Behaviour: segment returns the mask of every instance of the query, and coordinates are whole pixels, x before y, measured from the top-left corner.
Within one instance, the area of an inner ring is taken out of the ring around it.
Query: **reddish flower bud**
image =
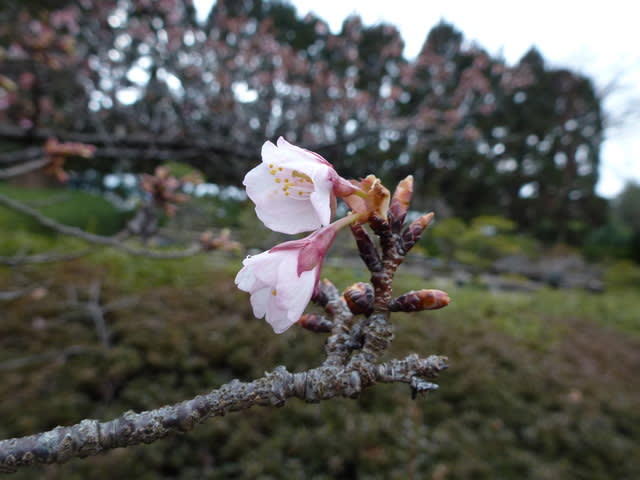
[[[405,254],[417,243],[425,229],[429,226],[434,217],[434,213],[432,212],[421,216],[412,222],[402,234],[402,244]]]
[[[374,292],[373,288],[370,284],[359,282],[347,288],[343,294],[346,302],[349,308],[354,315],[361,314],[369,315],[373,311],[374,301]]]
[[[413,176],[409,174],[406,178],[399,182],[393,195],[389,208],[388,216],[389,222],[393,231],[396,232],[400,231],[406,217],[412,196],[413,190]]]
[[[398,311],[407,312],[412,312],[426,310],[433,310],[445,307],[450,303],[450,296],[445,292],[438,290],[422,289],[424,290],[412,291],[404,294],[392,300],[389,305],[389,310],[394,312]]]
[[[306,313],[301,316],[297,323],[301,327],[314,332],[319,333],[327,333],[331,331],[333,325],[332,322],[322,315],[317,314],[313,313]]]

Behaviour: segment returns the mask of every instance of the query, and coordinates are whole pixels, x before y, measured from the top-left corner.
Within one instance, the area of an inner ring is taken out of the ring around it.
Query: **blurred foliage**
[[[379,385],[356,400],[338,399],[311,406],[291,399],[283,409],[256,409],[212,419],[186,435],[166,439],[151,445],[122,449],[60,466],[38,467],[15,474],[15,479],[215,478],[355,478],[378,479],[431,478],[464,479],[526,478],[635,479],[640,473],[640,419],[635,378],[640,365],[639,297],[631,291],[592,295],[576,291],[542,291],[532,295],[496,294],[471,288],[450,290],[454,302],[444,310],[413,315],[395,315],[396,337],[388,358],[415,352],[448,354],[452,366],[439,380],[440,392],[411,402],[409,389],[400,385]],[[106,250],[87,258],[51,267],[35,266],[23,272],[32,285],[47,284],[45,293],[4,303],[0,328],[0,395],[1,437],[25,434],[86,418],[110,419],[129,409],[142,410],[190,397],[236,378],[250,380],[282,363],[294,371],[312,367],[322,361],[324,337],[295,328],[280,336],[273,335],[267,324],[252,317],[247,296],[231,283],[241,260],[208,255],[185,260],[157,262]],[[84,285],[100,280],[104,304],[129,298],[129,307],[111,310],[106,317],[113,341],[109,349],[100,346],[90,315],[67,304],[67,289],[75,286],[81,302],[85,297]],[[362,270],[333,267],[324,271],[342,287],[364,278]],[[400,276],[395,291],[426,286],[418,277]],[[16,272],[0,268],[0,291],[16,283]]]
[[[608,268],[605,279],[606,279],[607,286],[617,289],[622,289],[627,288],[636,290],[640,289],[640,267],[638,264],[628,260],[622,260],[615,263]]]
[[[582,250],[588,258],[599,260],[610,258],[627,258],[631,257],[633,234],[631,230],[623,223],[611,220],[606,224],[589,232],[585,235],[585,239]]]
[[[617,216],[635,232],[640,232],[640,184],[632,182],[628,182],[624,189],[613,202],[613,210],[615,215]]]
[[[497,259],[507,255],[522,254],[533,256],[539,252],[539,245],[530,237],[516,233],[516,226],[514,222],[505,218],[496,216],[483,216],[472,219],[468,225],[461,219],[454,217],[437,222],[432,229],[426,241],[435,246],[435,255],[445,258],[449,261],[453,260],[480,269],[486,269]]]

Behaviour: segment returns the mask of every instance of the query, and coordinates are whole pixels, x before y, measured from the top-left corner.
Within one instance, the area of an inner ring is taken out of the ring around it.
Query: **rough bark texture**
[[[283,367],[279,367],[259,379],[246,383],[236,380],[218,389],[177,404],[139,413],[127,412],[119,418],[106,422],[88,419],[69,427],[57,427],[53,430],[25,437],[0,441],[0,471],[11,472],[18,468],[36,463],[63,463],[74,457],[84,457],[115,448],[153,442],[172,433],[186,433],[210,417],[216,416],[257,406],[282,406],[288,398],[296,397],[309,402],[316,402],[340,396],[354,398],[363,390],[379,382],[386,383],[400,382],[411,384],[414,377],[433,378],[446,367],[446,357],[432,356],[425,358],[412,355],[402,360],[395,360],[377,365],[365,361],[353,362],[348,367],[338,366],[324,366],[298,373],[290,373]]]

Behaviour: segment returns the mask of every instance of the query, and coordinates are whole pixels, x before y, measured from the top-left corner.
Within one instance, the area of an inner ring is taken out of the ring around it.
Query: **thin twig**
[[[3,169],[0,169],[0,179],[4,179],[16,177],[42,168],[47,165],[51,162],[51,158],[42,158],[27,162]]]
[[[0,264],[8,266],[18,266],[28,264],[32,264],[49,263],[69,261],[77,259],[92,253],[95,249],[86,249],[80,252],[67,254],[53,253],[46,253],[30,255],[0,256]]]

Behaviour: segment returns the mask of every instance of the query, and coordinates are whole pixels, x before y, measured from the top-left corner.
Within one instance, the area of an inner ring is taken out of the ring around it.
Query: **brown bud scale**
[[[350,227],[358,248],[360,256],[367,267],[372,272],[378,272],[382,270],[382,263],[376,247],[371,238],[363,226],[359,224],[352,224]]]
[[[373,311],[374,303],[374,291],[372,285],[367,283],[359,282],[347,288],[344,292],[344,298],[350,310],[354,315],[361,314],[369,315]]]
[[[402,245],[405,254],[417,243],[425,229],[429,226],[434,217],[434,212],[429,213],[419,217],[410,224],[402,234]]]
[[[314,332],[319,333],[326,333],[331,332],[333,326],[332,322],[322,315],[317,314],[313,313],[306,313],[301,316],[297,323],[301,327]]]
[[[395,312],[412,312],[426,310],[433,310],[445,307],[450,303],[450,298],[447,293],[439,290],[429,289],[422,289],[424,290],[411,291],[400,296],[392,300],[389,305],[389,310]]]

